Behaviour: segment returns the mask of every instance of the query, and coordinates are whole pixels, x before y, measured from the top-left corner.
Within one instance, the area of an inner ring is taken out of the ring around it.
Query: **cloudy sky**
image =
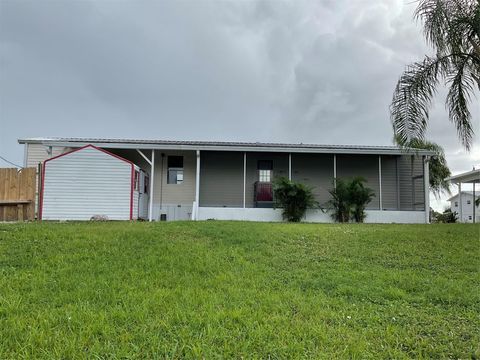
[[[15,141],[21,137],[56,136],[295,142],[338,144],[390,145],[392,137],[388,108],[394,86],[405,65],[432,52],[424,43],[420,26],[411,19],[415,5],[411,0],[229,1],[122,1],[108,0],[82,1],[0,0],[0,155],[22,165],[24,149]],[[432,110],[429,138],[444,146],[453,174],[480,166],[479,136],[469,154],[458,144],[454,127],[449,123],[440,95]],[[476,133],[480,135],[480,100],[477,96],[471,107]]]

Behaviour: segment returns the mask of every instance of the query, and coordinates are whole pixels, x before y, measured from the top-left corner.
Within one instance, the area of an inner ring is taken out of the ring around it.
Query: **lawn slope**
[[[0,224],[0,358],[209,358],[281,358],[304,357],[327,358],[466,358],[479,356],[480,270],[480,226],[464,224],[426,225],[345,225],[283,224],[209,221],[204,222],[138,223],[60,223]]]

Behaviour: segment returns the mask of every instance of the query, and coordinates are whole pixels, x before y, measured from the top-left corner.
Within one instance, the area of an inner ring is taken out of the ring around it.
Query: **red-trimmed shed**
[[[40,219],[47,220],[89,220],[97,215],[111,220],[134,220],[139,218],[139,201],[140,175],[145,175],[138,167],[130,161],[92,145],[88,145],[43,161],[42,184],[40,199]]]

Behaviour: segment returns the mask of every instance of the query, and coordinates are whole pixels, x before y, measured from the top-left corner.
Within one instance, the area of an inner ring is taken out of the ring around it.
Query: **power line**
[[[0,159],[1,159],[6,162],[14,166],[19,168],[23,168],[23,166],[20,166],[12,162],[1,156],[0,155]]]

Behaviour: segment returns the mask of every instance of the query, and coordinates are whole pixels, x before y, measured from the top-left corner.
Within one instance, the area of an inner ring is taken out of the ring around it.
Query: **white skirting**
[[[215,207],[199,207],[198,212],[198,220],[206,220],[210,219],[223,220],[233,220],[262,221],[273,222],[282,221],[281,209],[261,208],[237,208]],[[367,216],[364,223],[425,223],[425,211],[392,211],[366,210]],[[307,212],[306,217],[304,221],[308,222],[333,223],[330,213],[325,213],[319,210],[312,210]]]

